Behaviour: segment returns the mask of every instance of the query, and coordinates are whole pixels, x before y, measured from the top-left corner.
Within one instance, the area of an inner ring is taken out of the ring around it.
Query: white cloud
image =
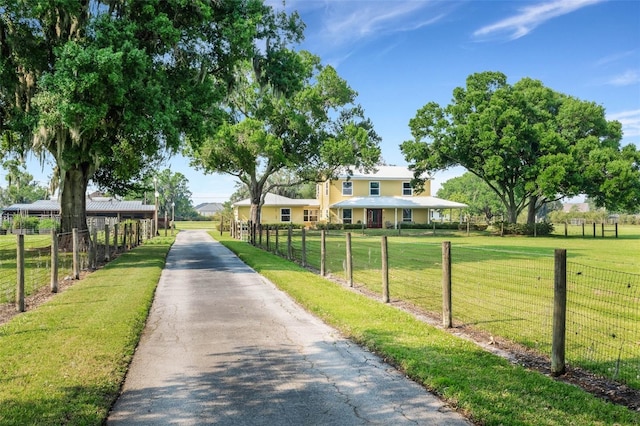
[[[382,34],[390,34],[411,31],[430,25],[440,20],[445,15],[440,11],[430,10],[434,3],[430,1],[369,1],[365,2],[353,1],[325,1],[322,22],[321,42],[331,48],[352,44],[361,40],[376,37]]]
[[[625,138],[630,137],[636,137],[640,136],[640,109],[625,111],[607,115],[607,119],[612,120],[616,120],[621,123]]]
[[[521,8],[517,14],[487,26],[481,28],[475,31],[473,35],[478,38],[486,37],[492,35],[501,35],[506,34],[507,38],[511,40],[517,39],[526,35],[540,25],[549,20],[575,11],[584,7],[601,2],[602,0],[554,0],[547,2],[541,3]]]
[[[595,65],[599,67],[608,65],[619,61],[635,54],[637,52],[634,50],[628,50],[630,51],[619,52],[609,55],[598,60]]]
[[[616,86],[626,86],[634,84],[640,82],[640,75],[637,70],[627,70],[627,71],[614,77],[608,81],[608,84]]]

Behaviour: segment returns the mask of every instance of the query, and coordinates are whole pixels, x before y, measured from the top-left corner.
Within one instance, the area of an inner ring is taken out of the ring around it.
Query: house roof
[[[369,173],[354,169],[353,174],[350,178],[352,180],[406,180],[408,181],[414,178],[414,172],[403,166],[376,166],[376,171]],[[342,179],[345,179],[349,177],[347,173],[341,173],[338,177]],[[424,178],[428,179],[430,178],[427,174]]]
[[[214,213],[220,211],[224,209],[224,207],[222,203],[202,203],[195,207],[195,210],[199,212],[212,212]]]
[[[465,204],[442,199],[430,196],[402,197],[398,196],[391,197],[383,196],[371,197],[354,197],[332,204],[330,208],[422,208],[440,209],[457,208],[464,208],[469,207]]]
[[[155,206],[150,204],[144,204],[139,200],[120,200],[113,198],[99,197],[101,198],[87,199],[86,204],[86,209],[87,213],[104,212],[155,212]],[[47,211],[56,212],[60,211],[60,205],[58,201],[54,200],[39,200],[29,204],[14,204],[3,209],[4,212],[37,211]]]
[[[265,197],[265,201],[263,206],[306,206],[319,207],[319,201],[315,199],[294,199],[286,197],[271,193],[267,193]],[[251,204],[250,198],[248,198],[234,203],[233,204],[234,207],[239,206],[250,206]]]

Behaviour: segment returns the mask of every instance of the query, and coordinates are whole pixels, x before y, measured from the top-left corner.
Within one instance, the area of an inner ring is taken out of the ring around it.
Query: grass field
[[[296,301],[353,340],[380,354],[384,359],[400,367],[412,378],[438,394],[478,424],[494,425],[640,425],[640,414],[596,399],[577,388],[523,368],[482,350],[470,342],[460,339],[417,320],[413,316],[393,307],[352,292],[307,271],[292,263],[246,244],[212,232],[211,234],[233,250],[247,263],[293,297]]]
[[[121,256],[58,295],[52,300],[36,309],[19,315],[0,327],[0,425],[102,425],[118,393],[145,322],[165,259],[173,239],[158,237]]]
[[[405,300],[429,312],[440,314],[442,307],[442,241],[452,241],[452,283],[454,325],[471,326],[524,345],[546,355],[550,354],[552,331],[554,271],[554,250],[559,247],[567,250],[568,266],[567,359],[570,364],[587,368],[599,374],[618,380],[640,389],[640,310],[640,227],[620,227],[620,238],[585,238],[581,236],[521,237],[501,237],[437,230],[435,237],[431,231],[403,231],[401,236],[390,230],[351,232],[354,283],[382,295],[381,256],[381,233],[388,236],[390,294],[393,300]],[[345,279],[346,238],[343,231],[329,231],[327,238],[327,272],[336,277]],[[318,232],[307,232],[307,263],[316,269],[320,269],[320,241]],[[300,259],[302,246],[300,233],[293,233],[293,254]],[[281,231],[278,241],[279,253],[287,252],[286,232]],[[275,249],[275,235],[269,241],[271,249]]]
[[[51,236],[47,235],[25,235],[25,294],[28,296],[43,286],[50,283],[51,258],[50,254]],[[17,269],[16,264],[16,257],[17,237],[13,235],[0,235],[0,303],[15,302]],[[61,255],[59,262],[59,277],[63,278],[71,273],[72,265],[72,258],[70,253],[66,255]]]
[[[172,238],[156,238],[123,255],[35,310],[20,315],[0,327],[0,425],[42,424],[93,425],[104,424],[108,410],[117,395],[128,364],[139,338]],[[214,232],[213,236],[222,240],[237,252],[249,264],[295,298],[298,302],[354,340],[379,353],[390,362],[397,365],[413,378],[441,396],[480,425],[640,425],[640,414],[599,400],[575,387],[527,370],[481,350],[475,345],[429,326],[395,308],[350,292],[287,261]]]

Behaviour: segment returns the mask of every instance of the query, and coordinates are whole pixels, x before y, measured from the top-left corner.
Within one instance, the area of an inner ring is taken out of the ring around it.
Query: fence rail
[[[266,228],[257,230],[256,245],[319,271],[381,295],[381,299],[404,300],[428,312],[441,313],[444,320],[449,314],[442,299],[451,298],[450,310],[453,326],[470,326],[523,345],[551,358],[554,342],[554,309],[558,302],[556,262],[553,251],[500,249],[453,244],[450,249],[451,294],[443,290],[443,249],[441,243],[424,240],[417,243],[411,238],[389,237],[384,257],[386,236],[375,237],[332,231],[330,235],[324,231],[290,230]],[[569,365],[582,367],[600,375],[623,382],[636,389],[640,386],[640,275],[613,271],[566,261],[565,271],[566,288],[565,337],[563,355]]]
[[[25,311],[24,298],[39,291],[44,287],[49,286],[52,292],[56,292],[60,284],[66,280],[77,279],[82,271],[94,269],[110,260],[117,254],[135,247],[151,237],[153,224],[151,220],[141,220],[109,225],[103,221],[96,226],[91,220],[87,231],[68,233],[0,235],[0,304],[15,303],[18,312]]]

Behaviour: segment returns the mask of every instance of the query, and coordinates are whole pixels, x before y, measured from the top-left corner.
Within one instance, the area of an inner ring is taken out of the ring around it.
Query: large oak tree
[[[323,66],[318,58],[308,52],[283,49],[272,70],[265,70],[250,63],[238,67],[236,73],[236,85],[227,100],[227,107],[230,112],[227,122],[220,126],[217,133],[193,152],[194,164],[208,172],[226,173],[235,176],[247,187],[251,201],[251,222],[260,224],[260,210],[266,194],[276,186],[283,185],[282,181],[271,178],[277,173],[285,173],[297,177],[284,183],[290,185],[327,179],[333,176],[340,170],[352,168],[370,169],[380,161],[379,138],[360,106],[356,104],[356,93],[332,66]],[[264,72],[274,72],[278,79],[271,79],[266,85],[263,80]]]
[[[31,150],[50,154],[55,160],[60,189],[62,232],[73,228],[86,229],[85,195],[88,183],[92,179],[101,187],[112,192],[125,192],[130,181],[141,178],[164,153],[177,150],[186,139],[197,141],[215,129],[225,115],[219,103],[233,84],[235,63],[240,59],[270,57],[262,42],[279,28],[296,35],[303,29],[296,17],[278,14],[258,0],[139,1],[95,0],[6,0],[0,8],[0,132],[6,145],[17,151]]]
[[[604,108],[592,102],[583,101],[547,88],[541,82],[526,77],[511,86],[503,73],[485,72],[468,76],[465,87],[455,88],[451,103],[443,108],[432,101],[420,109],[409,123],[414,139],[401,144],[401,150],[417,176],[426,171],[434,171],[460,165],[486,182],[502,201],[506,209],[509,221],[515,223],[520,212],[528,207],[528,223],[535,221],[535,212],[546,203],[565,197],[586,194],[594,199],[598,205],[614,210],[634,210],[640,205],[640,151],[631,145],[621,148],[620,143],[622,134],[620,122],[606,120]]]

